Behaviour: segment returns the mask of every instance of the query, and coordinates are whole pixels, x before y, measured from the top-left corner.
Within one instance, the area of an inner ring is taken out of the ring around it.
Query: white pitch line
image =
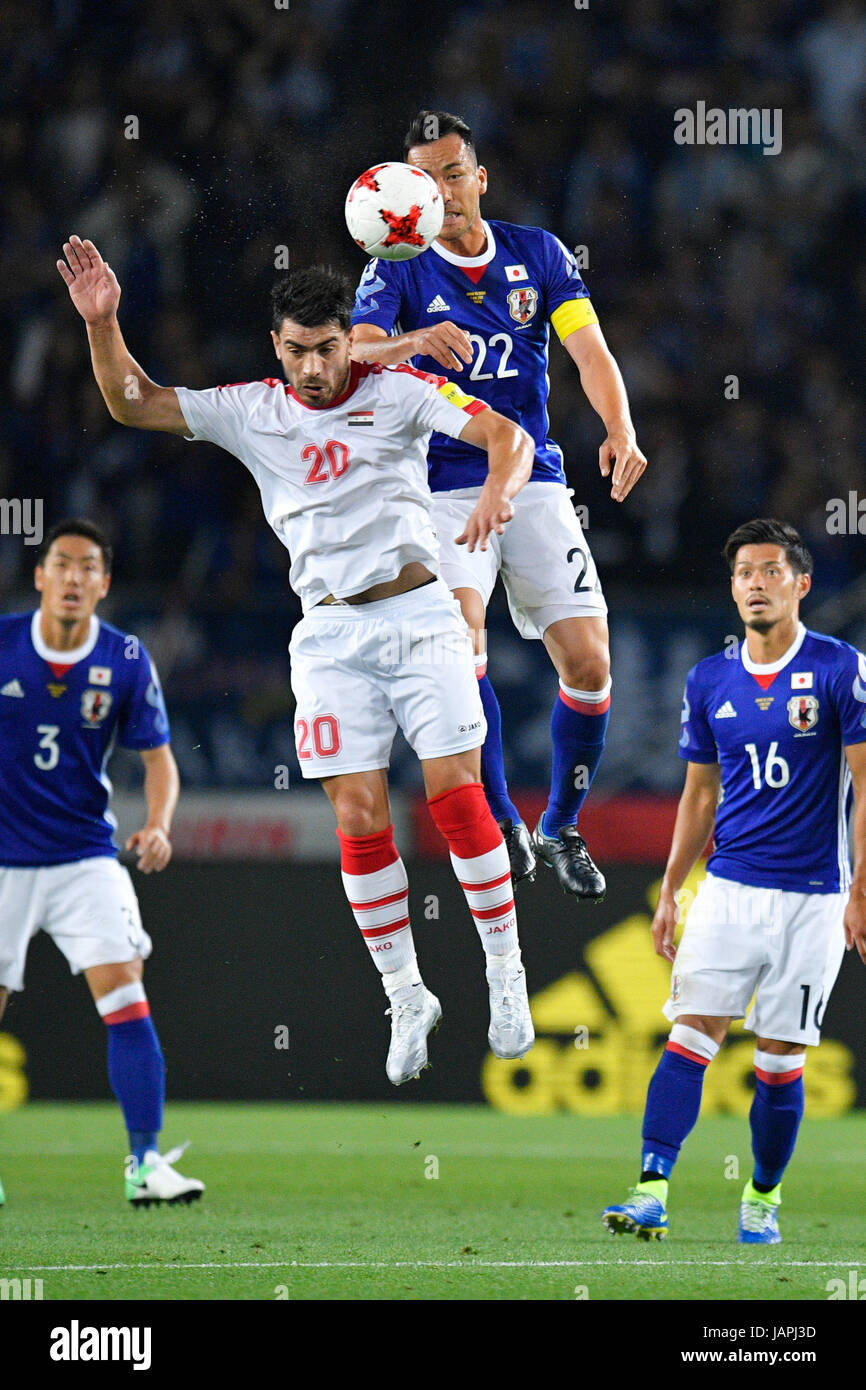
[[[684,1260],[646,1259],[591,1260],[461,1261],[298,1261],[171,1263],[121,1263],[82,1265],[6,1266],[11,1270],[20,1270],[26,1272],[90,1272],[114,1270],[170,1270],[174,1271],[232,1269],[384,1269],[457,1269],[468,1271],[479,1269],[530,1269],[643,1267],[653,1269],[677,1268],[687,1266],[719,1267],[808,1268],[860,1268],[866,1266],[866,1262],[841,1258],[833,1261],[783,1260],[756,1260],[740,1258],[724,1260],[688,1259]]]
[[[384,1139],[380,1141],[355,1142],[336,1138],[319,1140],[290,1138],[252,1143],[243,1139],[214,1141],[203,1139],[195,1140],[197,1156],[218,1159],[229,1156],[252,1156],[266,1159],[323,1157],[342,1158],[417,1158],[421,1150],[434,1151],[439,1158],[520,1160],[613,1161],[622,1155],[597,1150],[565,1138],[561,1144],[500,1144],[495,1141],[472,1143],[439,1139],[433,1134],[422,1140]],[[117,1151],[83,1146],[70,1140],[34,1147],[24,1143],[15,1144],[14,1140],[4,1144],[4,1158],[31,1160],[47,1158],[73,1157],[115,1161]],[[851,1165],[854,1151],[822,1155],[822,1166],[835,1163]]]
[[[494,1144],[453,1144],[442,1142],[431,1137],[416,1144],[384,1140],[379,1144],[336,1141],[311,1142],[307,1141],[292,1141],[257,1144],[225,1142],[218,1145],[196,1141],[197,1157],[252,1156],[266,1158],[306,1158],[310,1157],[357,1158],[401,1157],[416,1158],[422,1149],[434,1150],[439,1158],[523,1160],[558,1160],[572,1162],[600,1156],[575,1147],[527,1146],[501,1146]],[[38,1159],[65,1157],[115,1159],[115,1152],[109,1154],[103,1149],[85,1148],[67,1142],[49,1146],[39,1146]],[[33,1160],[33,1148],[4,1145],[4,1158]],[[843,1154],[838,1160],[851,1164],[852,1156]]]

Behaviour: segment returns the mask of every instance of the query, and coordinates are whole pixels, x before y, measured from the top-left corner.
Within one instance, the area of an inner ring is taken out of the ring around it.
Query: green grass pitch
[[[8,1200],[0,1215],[0,1278],[40,1278],[47,1299],[250,1300],[368,1299],[682,1300],[826,1300],[828,1280],[866,1276],[866,1115],[806,1122],[784,1188],[781,1247],[739,1247],[735,1240],[738,1197],[750,1169],[746,1121],[708,1116],[690,1137],[672,1186],[670,1237],[653,1245],[607,1235],[598,1220],[604,1204],[622,1200],[634,1178],[640,1131],[638,1118],[515,1118],[480,1107],[433,1107],[396,1102],[382,1105],[317,1105],[173,1104],[166,1115],[166,1145],[189,1137],[194,1143],[178,1167],[207,1182],[205,1198],[191,1207],[131,1211],[122,1196],[123,1135],[114,1105],[34,1104],[0,1116],[0,1170]]]

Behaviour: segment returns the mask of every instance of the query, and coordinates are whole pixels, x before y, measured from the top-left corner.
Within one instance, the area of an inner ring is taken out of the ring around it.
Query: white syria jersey
[[[216,443],[243,461],[260,487],[266,519],[291,554],[290,582],[306,612],[327,596],[346,598],[396,577],[407,563],[416,560],[438,575],[438,546],[429,514],[430,494],[427,479],[427,443],[434,430],[458,439],[471,416],[488,407],[444,379],[407,366],[385,367],[352,363],[347,389],[327,407],[305,406],[287,383],[274,379],[197,391],[177,387],[177,397],[192,439]]]

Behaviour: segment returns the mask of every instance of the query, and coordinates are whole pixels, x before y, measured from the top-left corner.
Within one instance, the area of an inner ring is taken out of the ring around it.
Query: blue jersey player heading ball
[[[724,553],[732,575],[732,593],[747,634],[742,644],[699,662],[686,681],[679,752],[689,765],[652,932],[657,953],[673,961],[671,993],[663,1011],[674,1026],[647,1093],[640,1180],[627,1202],[607,1208],[602,1219],[611,1233],[631,1232],[646,1240],[666,1235],[668,1182],[682,1144],[698,1118],[704,1074],[736,1018],[746,1017],[746,1027],[756,1034],[755,1089],[750,1115],[754,1171],[742,1194],[738,1238],[741,1243],[777,1244],[781,1179],[793,1152],[804,1106],[803,1075],[806,1046],[815,1046],[846,945],[866,961],[866,658],[846,643],[804,628],[798,610],[811,585],[812,558],[794,528],[771,519],[741,525],[728,539]],[[713,833],[714,847],[675,954],[673,947],[678,893]],[[847,828],[853,785],[856,808],[852,881]]]
[[[183,1177],[172,1166],[181,1150],[160,1156],[158,1145],[164,1090],[163,1058],[142,981],[143,961],[151,952],[129,872],[118,863],[106,768],[115,743],[139,751],[144,762],[147,823],[126,841],[144,873],[163,870],[172,855],[169,834],[179,786],[164,703],[155,668],[137,639],[98,619],[95,610],[111,583],[112,550],[101,530],[87,520],[73,519],[59,523],[42,539],[34,579],[42,601],[34,612],[0,616],[0,1017],[10,992],[22,990],[28,942],[42,928],[53,938],[75,974],[83,973],[107,1030],[109,1080],[123,1111],[129,1138],[125,1195],[134,1206],[189,1201],[202,1195],[203,1183]]]
[[[478,548],[457,541],[480,493],[485,474],[484,456],[464,442],[433,433],[427,454],[442,575],[459,601],[476,643],[476,666],[488,729],[481,770],[489,804],[506,837],[514,880],[534,877],[536,855],[555,871],[565,891],[594,902],[604,898],[605,882],[577,829],[577,818],[602,755],[610,701],[610,671],[606,607],[593,559],[570,500],[560,447],[548,437],[548,337],[551,323],[580,372],[581,385],[607,429],[599,456],[602,475],[611,477],[611,496],[621,502],[647,466],[637,445],[622,378],[606,345],[573,254],[547,230],[482,219],[479,200],[487,188],[487,171],[478,164],[469,127],[453,114],[423,110],[414,118],[404,141],[405,158],[437,180],[446,210],[441,234],[424,254],[405,262],[370,261],[359,284],[354,314],[353,355],[358,361],[394,364],[411,358],[417,368],[465,381],[466,389],[527,430],[536,444],[532,476],[516,500],[506,530]],[[531,840],[506,787],[498,702],[486,672],[484,633],[486,606],[501,571],[514,623],[525,638],[542,638],[560,679],[551,721],[552,771],[549,801]]]

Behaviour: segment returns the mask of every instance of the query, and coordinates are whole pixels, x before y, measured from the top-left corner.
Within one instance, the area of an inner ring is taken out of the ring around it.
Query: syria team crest
[[[818,721],[818,701],[816,697],[810,695],[806,696],[794,696],[788,701],[787,706],[789,722],[795,729],[801,732],[806,732],[814,727]]]
[[[112,695],[105,690],[87,689],[82,695],[81,711],[82,717],[86,724],[93,726],[98,726],[104,721],[108,714],[112,704]]]
[[[507,300],[511,317],[522,326],[529,322],[536,312],[538,297],[537,291],[531,287],[517,288],[510,290],[507,296]]]

